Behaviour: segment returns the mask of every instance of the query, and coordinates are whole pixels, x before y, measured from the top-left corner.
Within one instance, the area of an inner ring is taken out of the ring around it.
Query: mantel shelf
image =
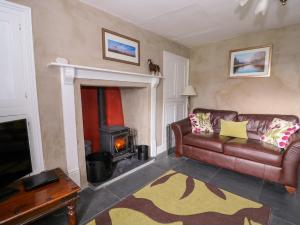
[[[52,66],[56,67],[69,68],[73,68],[77,70],[82,70],[95,71],[111,73],[118,74],[136,76],[141,76],[151,78],[158,78],[162,79],[165,77],[161,76],[156,76],[148,74],[138,73],[128,72],[124,71],[114,70],[102,68],[85,66],[69,64],[60,63],[52,62],[48,64],[48,67],[52,67]]]

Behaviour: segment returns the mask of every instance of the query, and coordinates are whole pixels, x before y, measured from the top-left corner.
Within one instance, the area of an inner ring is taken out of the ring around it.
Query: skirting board
[[[153,163],[154,161],[155,163],[155,158],[153,159],[148,162],[133,169],[115,178],[100,185],[96,187],[91,184],[89,184],[89,187],[93,190],[95,191],[100,189],[108,185],[117,181],[118,180],[122,179],[122,178],[127,176],[147,166]]]
[[[80,181],[80,173],[79,169],[76,170],[68,171],[68,176],[79,186],[81,186]]]
[[[157,155],[158,155],[166,151],[167,150],[165,145],[163,144],[157,147]]]

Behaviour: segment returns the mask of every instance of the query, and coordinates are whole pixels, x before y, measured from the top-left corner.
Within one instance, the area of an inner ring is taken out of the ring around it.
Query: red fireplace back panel
[[[100,149],[100,145],[99,122],[98,108],[97,93],[97,87],[81,87],[82,108],[83,118],[84,139],[92,141],[92,151],[97,153]],[[107,122],[107,126],[114,126],[112,125],[124,126],[124,120],[122,104],[120,89],[116,87],[110,87],[106,88],[105,87],[106,108]]]
[[[120,126],[124,126],[124,118],[122,104],[120,89],[116,87],[108,87],[106,88],[105,88],[106,108],[107,122],[107,126],[113,126],[115,125]]]
[[[97,98],[97,88],[91,87],[83,87],[81,88],[82,108],[83,117],[84,139],[86,140],[90,140],[92,143],[92,151],[94,152],[98,152],[100,148],[100,144],[99,123],[98,107]]]

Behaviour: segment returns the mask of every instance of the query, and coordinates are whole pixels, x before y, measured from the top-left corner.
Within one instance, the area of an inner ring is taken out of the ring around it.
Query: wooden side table
[[[12,196],[8,199],[0,203],[0,224],[11,225],[22,224],[26,224],[33,221],[58,209],[63,207],[67,207],[68,221],[70,225],[77,225],[76,208],[76,202],[79,196],[80,187],[75,184],[61,169],[54,169],[55,173],[59,176],[59,181],[54,183],[49,184],[33,190],[26,192],[21,181],[16,182],[19,190],[20,188],[20,192]]]

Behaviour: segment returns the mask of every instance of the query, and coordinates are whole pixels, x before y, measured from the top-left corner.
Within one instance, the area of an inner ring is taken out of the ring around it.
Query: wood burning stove
[[[113,158],[113,162],[115,162],[133,155],[133,138],[130,131],[129,127],[119,126],[107,126],[106,109],[106,105],[104,93],[104,88],[98,88],[98,93],[99,125],[100,139],[101,151],[110,152]]]
[[[131,150],[131,148],[129,145],[129,128],[120,126],[113,126],[107,127],[100,127],[101,148],[103,151],[107,151],[111,153],[113,157],[113,161],[117,161],[125,157],[128,157]]]

